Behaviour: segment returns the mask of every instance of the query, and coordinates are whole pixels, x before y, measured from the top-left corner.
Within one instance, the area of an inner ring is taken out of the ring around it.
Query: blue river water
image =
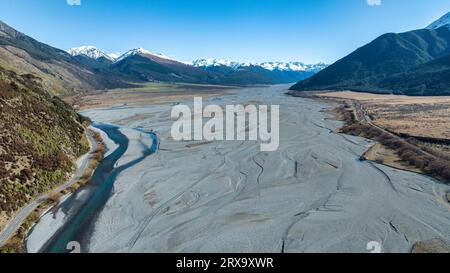
[[[129,143],[128,138],[120,132],[118,127],[112,125],[102,124],[94,124],[93,126],[105,132],[111,140],[112,140],[119,146],[115,151],[101,161],[94,172],[89,185],[93,189],[87,200],[74,215],[72,215],[62,228],[57,232],[41,251],[49,253],[65,253],[69,251],[66,248],[69,242],[75,241],[80,243],[83,251],[83,244],[89,240],[89,236],[96,218],[108,200],[112,193],[113,187],[117,177],[121,172],[137,164],[150,155],[156,152],[158,148],[158,140],[156,134],[138,129],[140,132],[148,134],[149,137],[153,139],[152,145],[146,149],[141,157],[117,168],[114,166],[127,150]]]

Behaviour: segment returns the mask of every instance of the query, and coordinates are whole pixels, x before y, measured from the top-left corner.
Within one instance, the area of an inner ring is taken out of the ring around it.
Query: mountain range
[[[328,65],[321,63],[310,65],[312,64],[305,64],[301,62],[264,62],[260,63],[240,62],[224,60],[216,59],[199,59],[195,61],[188,63],[196,67],[208,68],[215,67],[219,67],[223,66],[235,69],[236,70],[251,66],[260,67],[264,69],[272,71],[277,70],[281,71],[302,72],[317,72],[321,70]]]
[[[122,73],[144,81],[178,81],[199,83],[228,84],[244,85],[249,84],[268,84],[289,83],[298,81],[311,76],[327,66],[321,63],[312,65],[306,64],[299,62],[276,62],[248,63],[214,59],[201,59],[190,62],[179,61],[159,53],[154,53],[142,48],[133,49],[121,55],[114,55],[108,54],[100,50],[93,46],[82,46],[77,48],[73,48],[67,51],[73,56],[84,56],[99,61],[109,60],[110,68],[114,71]]]
[[[93,46],[80,46],[82,47],[72,48],[68,50],[68,53],[73,56],[83,56],[88,57],[95,60],[103,59],[108,61],[113,62],[118,58],[118,56],[114,54],[107,54]]]
[[[96,60],[107,60],[112,63],[121,61],[133,55],[142,55],[150,57],[155,56],[163,59],[175,61],[207,70],[216,67],[226,67],[237,70],[252,66],[259,67],[271,71],[279,70],[277,71],[302,72],[309,72],[316,73],[325,68],[327,65],[322,63],[314,64],[305,64],[301,62],[265,62],[259,63],[241,62],[224,60],[212,58],[206,59],[200,59],[190,62],[182,61],[178,61],[165,55],[158,53],[154,53],[142,48],[138,48],[130,50],[123,54],[117,53],[112,53],[108,54],[94,46],[82,46],[78,47],[72,48],[67,51],[71,56],[84,56]]]
[[[211,84],[245,85],[254,84],[273,84],[295,82],[307,78],[326,66],[322,64],[314,65],[305,65],[299,62],[287,63],[278,62],[246,65],[242,63],[235,67],[228,65],[219,66],[199,65],[201,61],[189,62],[184,62],[140,48],[130,50],[123,54],[107,54],[93,46],[84,46],[70,49],[67,52],[42,43],[20,32],[0,21],[0,67],[21,74],[32,74],[41,80],[43,88],[49,90],[52,94],[67,95],[82,93],[88,91],[117,88],[132,87],[145,82],[157,81]]]
[[[424,95],[450,95],[450,12],[425,28],[397,34],[393,33],[384,34],[368,44],[360,48],[313,76],[294,85],[291,89],[299,91],[318,90],[347,90],[368,92],[402,94],[419,96]]]
[[[446,95],[450,93],[450,12],[425,28],[402,33],[391,33],[385,34],[329,66],[321,63],[312,65],[296,62],[272,62],[250,63],[213,59],[201,59],[190,62],[184,62],[140,48],[130,50],[123,54],[108,54],[92,46],[84,46],[64,51],[42,43],[16,30],[0,21],[0,67],[8,71],[12,71],[20,75],[29,74],[39,78],[44,89],[54,94],[67,95],[96,90],[130,87],[146,82],[155,81],[235,85],[274,84],[299,82],[290,89],[299,91],[312,90],[346,90],[413,95]]]
[[[316,64],[305,64],[301,62],[280,62],[244,63],[240,62],[214,59],[199,59],[190,64],[210,72],[221,74],[225,83],[230,84],[236,84],[243,83],[247,84],[258,83],[272,84],[281,83],[290,83],[305,79],[315,74],[326,67],[328,66],[322,63]]]

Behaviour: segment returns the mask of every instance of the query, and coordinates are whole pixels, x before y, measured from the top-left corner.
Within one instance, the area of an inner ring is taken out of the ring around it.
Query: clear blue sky
[[[62,49],[83,45],[94,45],[107,52],[123,52],[131,48],[141,47],[182,60],[212,57],[241,61],[283,61],[300,60],[308,63],[323,62],[331,63],[386,32],[401,32],[424,27],[450,10],[450,0],[381,0],[381,5],[369,5],[366,0],[126,0],[81,0],[81,6],[69,6],[66,0],[0,0],[0,19],[21,31],[41,41]]]

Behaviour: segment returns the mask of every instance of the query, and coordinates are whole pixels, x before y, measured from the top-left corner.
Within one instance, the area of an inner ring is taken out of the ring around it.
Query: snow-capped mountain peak
[[[142,48],[135,48],[137,49],[132,49],[121,55],[116,60],[116,62],[122,61],[128,57],[136,55],[144,55],[151,54],[151,52],[146,50]]]
[[[231,61],[218,59],[212,58],[209,58],[205,59],[199,59],[195,61],[191,62],[191,65],[195,67],[208,67],[225,66],[230,67],[236,69],[241,66],[242,66],[242,63]]]
[[[181,62],[185,64],[200,68],[211,67],[219,67],[221,66],[228,67],[235,70],[243,69],[251,67],[259,67],[270,71],[293,72],[318,72],[328,66],[322,63],[316,64],[305,64],[301,62],[264,62],[260,63],[231,61],[227,60],[212,58],[208,58],[204,59],[199,59],[192,62]],[[152,52],[143,48],[138,48],[132,49],[123,54],[117,53],[106,54],[94,46],[82,46],[80,47],[72,48],[67,52],[73,56],[83,55],[93,59],[98,59],[102,57],[113,62],[119,62],[129,57],[136,55],[142,55],[150,58],[155,57],[162,59],[180,62],[174,59],[162,54]]]
[[[68,52],[70,55],[75,56],[83,55],[93,59],[98,59],[102,57],[111,61],[114,61],[115,59],[109,55],[100,50],[94,46],[79,46],[81,47],[77,47],[69,49]]]
[[[130,50],[129,51],[123,54],[115,60],[117,62],[121,61],[128,57],[136,55],[149,55],[158,57],[164,59],[171,60],[175,60],[163,54],[161,54],[152,52],[147,50],[143,48],[138,48]]]
[[[450,12],[448,13],[437,20],[428,26],[427,29],[436,29],[440,28],[444,26],[447,26],[450,30]]]
[[[304,64],[300,62],[291,62],[287,63],[283,62],[265,62],[258,65],[270,71],[276,70],[283,71],[307,71],[309,67],[309,66]]]
[[[321,63],[317,64],[305,64],[301,62],[273,62],[251,63],[249,62],[245,63],[223,60],[215,59],[209,58],[211,59],[200,59],[192,62],[191,65],[195,67],[211,67],[224,66],[232,68],[236,70],[243,67],[248,67],[253,66],[258,67],[258,66],[264,69],[272,71],[278,70],[279,71],[296,71],[294,72],[310,71],[317,72],[321,70],[327,66]]]
[[[116,52],[118,53],[109,53],[108,56],[115,60],[116,60],[123,54]]]

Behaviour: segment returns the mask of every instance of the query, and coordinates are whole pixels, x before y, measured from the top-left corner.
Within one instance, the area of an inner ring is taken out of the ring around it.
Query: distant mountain
[[[450,28],[450,12],[448,13],[428,26],[427,29],[437,29],[442,27],[446,27]]]
[[[68,53],[73,56],[78,56],[83,55],[96,60],[102,59],[102,58],[111,62],[113,62],[117,59],[109,55],[98,49],[94,46],[83,46],[79,47],[68,49]]]
[[[300,82],[290,89],[299,91],[316,90],[346,90],[415,95],[450,95],[450,78],[446,76],[450,65],[447,61],[450,54],[450,30],[447,23],[448,14],[434,23],[427,29],[423,29],[397,34],[391,33],[383,35],[372,42],[364,46],[308,79]]]
[[[314,64],[305,64],[301,62],[268,62],[256,63],[240,62],[224,60],[209,58],[211,59],[201,59],[191,62],[190,64],[196,67],[211,67],[226,66],[234,69],[238,69],[244,67],[254,66],[258,66],[271,71],[275,70],[284,71],[305,71],[318,72],[328,66],[322,63]]]
[[[287,62],[289,63],[281,62],[263,62],[265,63],[254,64],[256,65],[271,71],[277,70],[280,71],[285,71],[306,72],[311,72],[316,73],[322,70],[327,67],[327,65],[322,63],[314,64],[305,64],[301,62]]]
[[[218,76],[201,69],[186,64],[172,59],[161,54],[156,54],[142,48],[138,48],[129,51],[122,55],[111,65],[110,70],[127,75],[141,81],[165,81],[176,82],[199,83],[212,83]]]
[[[201,59],[188,63],[179,61],[161,54],[151,52],[142,48],[138,48],[129,51],[118,58],[111,66],[111,70],[145,81],[167,81],[197,83],[219,84],[242,85],[291,83],[311,76],[326,66],[325,64],[308,65],[298,62],[287,63],[277,62],[269,62],[257,64],[236,62],[216,59]]]
[[[129,51],[123,54],[119,55],[119,57],[114,61],[119,62],[123,60],[128,57],[132,56],[137,55],[145,56],[151,59],[154,58],[163,59],[178,62],[178,61],[162,54],[158,53],[154,53],[143,48],[138,48],[130,50]]]
[[[241,65],[242,67],[243,63],[225,60],[216,59],[212,58],[207,58],[209,59],[199,59],[194,61],[190,63],[189,64],[195,67],[205,68],[216,67],[222,67],[220,66],[228,67],[234,69],[238,69]]]
[[[327,66],[324,64],[309,65],[299,62],[291,62],[287,63],[283,62],[244,63],[239,62],[215,59],[200,59],[190,63],[194,66],[220,75],[222,83],[231,84],[269,84],[290,83],[305,79],[311,76]]]
[[[108,56],[114,60],[114,61],[118,59],[122,54],[120,53],[115,52],[117,53],[109,53]]]

